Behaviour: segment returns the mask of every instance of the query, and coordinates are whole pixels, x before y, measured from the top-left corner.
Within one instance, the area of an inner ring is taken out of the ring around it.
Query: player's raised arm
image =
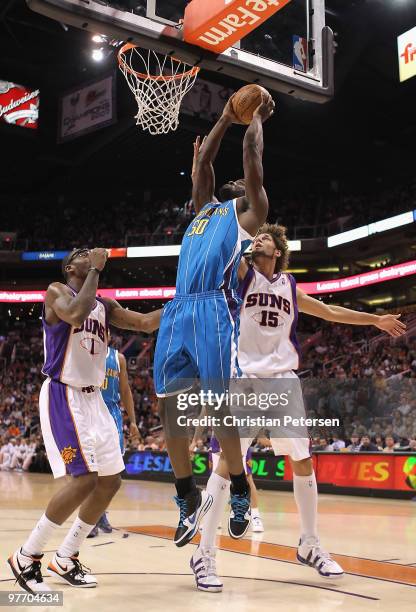
[[[196,214],[209,202],[216,201],[215,194],[215,175],[213,165],[218,153],[223,138],[227,130],[232,123],[239,123],[232,109],[232,96],[225,107],[222,115],[209,134],[204,139],[203,146],[199,147],[198,141],[197,153],[194,157],[193,172],[192,170],[193,186],[192,197]]]
[[[95,302],[99,279],[99,273],[103,270],[107,260],[108,254],[105,248],[97,248],[90,251],[87,249],[79,249],[70,257],[65,268],[67,273],[74,265],[76,259],[78,268],[85,266],[86,277],[79,292],[74,296],[69,288],[61,283],[52,283],[48,288],[45,299],[46,319],[48,323],[53,323],[53,319],[57,317],[71,325],[76,327],[80,327],[90,313]],[[50,316],[52,311],[56,317]]]
[[[379,329],[386,332],[391,336],[396,337],[403,335],[406,330],[406,325],[399,320],[400,314],[396,315],[390,314],[380,316],[368,313],[360,312],[350,309],[338,306],[328,305],[311,297],[297,287],[297,300],[299,311],[329,321],[333,322],[357,325],[373,325]]]
[[[273,99],[270,97],[266,99],[262,94],[262,103],[253,114],[253,118],[246,132],[243,145],[243,159],[245,182],[245,197],[240,199],[237,203],[239,215],[239,221],[241,225],[249,234],[254,235],[262,224],[266,221],[269,205],[267,195],[263,185],[263,164],[262,160],[264,147],[263,136],[263,123],[272,116],[275,106]]]
[[[142,331],[147,333],[151,333],[159,328],[161,315],[164,309],[159,309],[145,314],[125,309],[115,300],[108,299],[104,299],[109,308],[109,322],[117,328],[135,331]]]

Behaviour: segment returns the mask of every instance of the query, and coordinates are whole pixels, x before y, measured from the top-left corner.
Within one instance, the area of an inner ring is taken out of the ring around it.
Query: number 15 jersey
[[[261,273],[250,267],[244,279],[240,283],[238,292],[243,301],[240,313],[240,332],[238,358],[240,368],[244,374],[254,374],[262,378],[273,378],[275,374],[298,369],[299,365],[299,347],[296,335],[296,329],[298,317],[298,310],[296,296],[296,282],[293,276],[287,273],[276,275],[271,281]]]

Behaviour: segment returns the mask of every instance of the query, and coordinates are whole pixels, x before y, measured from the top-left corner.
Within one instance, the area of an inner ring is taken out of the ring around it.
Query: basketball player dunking
[[[72,477],[50,501],[45,512],[23,545],[10,556],[8,562],[18,584],[28,592],[49,591],[49,586],[42,581],[41,560],[46,543],[78,507],[78,515],[48,567],[48,573],[57,580],[76,587],[96,587],[97,581],[80,562],[78,556],[81,545],[120,487],[124,467],[117,428],[115,422],[102,398],[100,388],[104,382],[108,339],[107,332],[109,323],[122,329],[150,332],[158,328],[161,311],[141,314],[124,309],[115,301],[96,297],[100,273],[104,268],[107,258],[106,249],[76,249],[64,259],[62,268],[66,284],[52,282],[46,293],[43,316],[45,362],[42,371],[47,376],[40,393],[40,414],[43,439],[54,477],[58,478],[70,473]]]
[[[266,224],[261,227],[252,247],[252,266],[242,260],[239,271],[239,293],[243,302],[241,312],[240,337],[238,359],[244,377],[269,379],[276,378],[298,380],[294,371],[299,368],[299,355],[296,334],[298,311],[334,322],[361,325],[373,325],[395,337],[404,334],[405,325],[398,320],[400,315],[389,315],[379,316],[355,311],[341,307],[328,305],[307,295],[297,287],[293,276],[284,272],[288,263],[288,246],[284,227]],[[293,469],[293,482],[295,499],[300,516],[301,533],[297,554],[300,563],[314,567],[322,577],[334,579],[343,577],[343,570],[320,545],[317,528],[317,486],[311,456],[309,438],[271,438],[270,443],[276,455],[288,455]],[[222,583],[216,572],[215,559],[215,541],[217,525],[220,521],[228,497],[229,483],[227,467],[222,455],[217,470],[211,476],[207,484],[207,491],[213,498],[213,503],[203,522],[201,542],[190,561],[199,590],[218,592],[222,590]],[[241,442],[243,457],[253,438],[242,438]],[[298,396],[302,402],[301,390]]]
[[[188,432],[175,430],[174,422],[178,416],[176,399],[178,394],[192,387],[192,380],[199,379],[202,391],[224,392],[237,365],[236,359],[238,319],[240,301],[236,292],[238,281],[237,273],[242,254],[268,215],[268,201],[263,185],[263,123],[274,113],[274,103],[271,97],[264,97],[246,131],[243,147],[244,180],[229,183],[220,190],[220,202],[215,196],[215,179],[213,164],[226,131],[237,119],[232,109],[232,98],[227,104],[221,117],[208,136],[196,162],[193,195],[196,216],[185,233],[179,259],[175,297],[164,309],[156,347],[154,367],[156,393],[159,398],[159,411],[164,425],[167,448],[175,475],[177,492],[176,501],[180,511],[179,523],[174,539],[176,546],[184,546],[197,531],[200,520],[211,504],[211,498],[196,487],[190,462]],[[231,512],[229,530],[232,537],[242,537],[249,525],[249,490],[242,462],[240,441],[237,432],[219,441],[227,458],[231,481]]]

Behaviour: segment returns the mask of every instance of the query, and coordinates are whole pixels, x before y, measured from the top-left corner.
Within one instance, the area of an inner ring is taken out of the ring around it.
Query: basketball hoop
[[[191,66],[171,56],[163,56],[152,50],[142,51],[135,45],[127,43],[119,51],[118,56],[119,66],[129,86],[135,97],[138,107],[138,111],[136,115],[136,124],[147,130],[153,135],[164,134],[176,130],[179,124],[179,114],[181,103],[184,97],[194,84],[200,68]]]

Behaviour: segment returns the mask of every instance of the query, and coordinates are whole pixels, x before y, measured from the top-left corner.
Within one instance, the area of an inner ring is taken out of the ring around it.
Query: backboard
[[[292,0],[260,26],[233,46],[219,54],[184,42],[182,22],[189,0],[85,0],[25,0],[31,9],[61,22],[93,32],[103,34],[178,58],[193,66],[198,66],[208,71],[222,73],[243,81],[258,83],[271,90],[284,93],[302,99],[317,102],[327,102],[333,95],[334,73],[334,55],[333,32],[325,24],[325,0]],[[225,5],[232,4],[233,0],[224,0]],[[247,5],[253,4],[253,0],[247,0]]]

